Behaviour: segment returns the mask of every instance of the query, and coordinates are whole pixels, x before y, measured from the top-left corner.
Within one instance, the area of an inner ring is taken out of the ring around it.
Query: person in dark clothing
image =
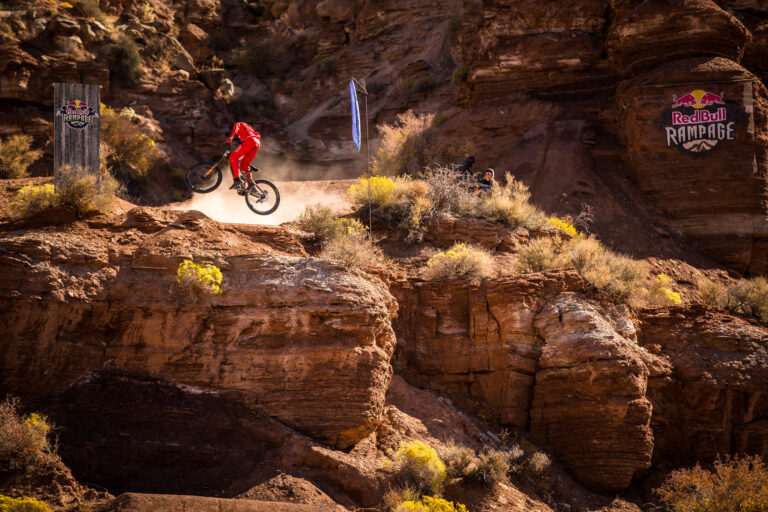
[[[490,192],[492,187],[494,183],[494,170],[490,168],[485,170],[483,179],[479,181],[479,186],[475,193],[477,194],[486,193]]]
[[[462,173],[463,175],[467,176],[471,174],[472,167],[476,159],[472,156],[470,156],[458,167],[458,171]]]

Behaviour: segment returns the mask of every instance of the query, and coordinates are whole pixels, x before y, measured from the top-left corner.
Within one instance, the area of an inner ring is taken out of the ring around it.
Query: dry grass
[[[753,317],[764,323],[768,323],[768,281],[763,276],[747,279],[742,279],[727,287],[710,281],[703,281],[698,284],[698,291],[705,303],[723,308],[733,313]]]
[[[367,236],[365,232],[354,231],[343,236],[336,237],[329,240],[324,244],[319,255],[322,258],[337,261],[342,263],[348,268],[352,268],[363,270],[370,267],[381,268],[385,268],[389,266],[389,262],[379,247],[374,244]]]
[[[542,452],[537,451],[529,458],[525,467],[526,472],[531,476],[537,478],[541,478],[545,477],[549,469],[551,462],[548,456]]]
[[[60,180],[57,194],[59,205],[73,208],[79,215],[95,212],[107,213],[111,211],[115,197],[120,188],[118,182],[109,174],[98,176],[90,174],[80,168],[64,166],[60,170]]]
[[[315,203],[306,206],[298,218],[297,223],[301,229],[312,234],[313,238],[318,241],[323,242],[343,235],[344,228],[337,215],[333,213],[332,209],[319,203]]]
[[[379,126],[379,131],[383,137],[373,165],[373,174],[392,176],[403,174],[415,174],[421,171],[428,163],[426,153],[433,130],[434,114],[428,114],[416,115],[410,110],[397,116],[395,124]]]
[[[28,167],[42,156],[42,150],[30,150],[31,145],[33,140],[31,136],[20,134],[16,134],[0,140],[0,178],[22,178],[28,176]]]
[[[112,109],[102,105],[101,114],[101,135],[103,143],[107,146],[105,153],[105,158],[104,166],[112,171],[118,179],[126,183],[135,182],[145,182],[149,178],[151,169],[160,163],[160,156],[154,140],[142,132],[135,120],[131,110],[125,109],[119,113]]]
[[[47,437],[52,428],[46,418],[35,413],[25,416],[20,412],[18,400],[12,399],[7,399],[0,404],[0,472],[30,471],[38,468],[52,458],[52,449]]]
[[[403,502],[412,501],[418,501],[421,497],[418,491],[413,488],[408,486],[396,487],[388,491],[384,496],[384,512],[395,512]]]
[[[518,249],[516,267],[519,272],[540,272],[548,270],[567,267],[569,263],[567,256],[563,251],[563,242],[557,238],[544,237],[531,240],[525,245]]]
[[[532,228],[544,226],[546,222],[546,215],[534,205],[530,203],[530,192],[527,186],[514,178],[511,174],[507,173],[505,186],[494,186],[490,194],[485,194],[477,206],[477,214],[482,218],[503,223],[514,228],[519,227]]]
[[[662,501],[674,512],[760,512],[768,510],[768,469],[758,456],[751,457],[718,459],[714,464],[714,471],[709,471],[697,466],[671,472],[657,492]]]
[[[505,452],[487,448],[477,457],[477,461],[467,475],[467,479],[471,482],[487,488],[494,488],[499,484],[507,481],[507,474],[510,468],[509,455]]]

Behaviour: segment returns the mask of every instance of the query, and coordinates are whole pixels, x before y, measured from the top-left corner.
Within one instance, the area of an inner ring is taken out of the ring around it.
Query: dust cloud
[[[344,195],[354,180],[281,181],[283,182],[274,182],[280,193],[281,199],[280,204],[275,212],[269,215],[258,215],[251,211],[245,202],[245,198],[229,188],[231,181],[231,176],[229,180],[225,179],[215,191],[205,194],[194,194],[193,198],[185,202],[174,205],[174,209],[199,211],[211,218],[220,222],[250,224],[275,225],[295,220],[308,204],[319,203],[331,207],[337,214],[346,214],[352,210]]]

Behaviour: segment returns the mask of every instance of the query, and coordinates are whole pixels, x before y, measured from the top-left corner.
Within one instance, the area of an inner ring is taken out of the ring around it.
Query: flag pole
[[[367,100],[368,96],[368,92],[365,83],[365,78],[362,82],[353,77],[352,79],[364,95],[365,100],[364,104],[366,132],[366,144],[367,158],[366,173],[368,184],[368,196],[369,218],[368,228],[369,232],[369,239],[372,239],[372,194],[371,189],[372,185],[371,183],[370,154],[369,131],[368,108],[368,104]]]

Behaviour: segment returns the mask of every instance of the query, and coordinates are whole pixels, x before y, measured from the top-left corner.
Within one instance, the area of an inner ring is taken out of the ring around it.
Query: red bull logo
[[[77,99],[69,102],[60,109],[58,114],[63,116],[64,122],[71,127],[77,129],[81,129],[90,124],[93,118],[98,116],[98,112],[96,111],[85,102]]]
[[[734,139],[734,122],[728,120],[728,109],[721,91],[719,95],[701,89],[697,89],[681,96],[673,95],[672,107],[668,117],[665,113],[665,131],[667,147],[677,147],[684,151],[692,153],[700,153],[712,150],[723,141]]]

